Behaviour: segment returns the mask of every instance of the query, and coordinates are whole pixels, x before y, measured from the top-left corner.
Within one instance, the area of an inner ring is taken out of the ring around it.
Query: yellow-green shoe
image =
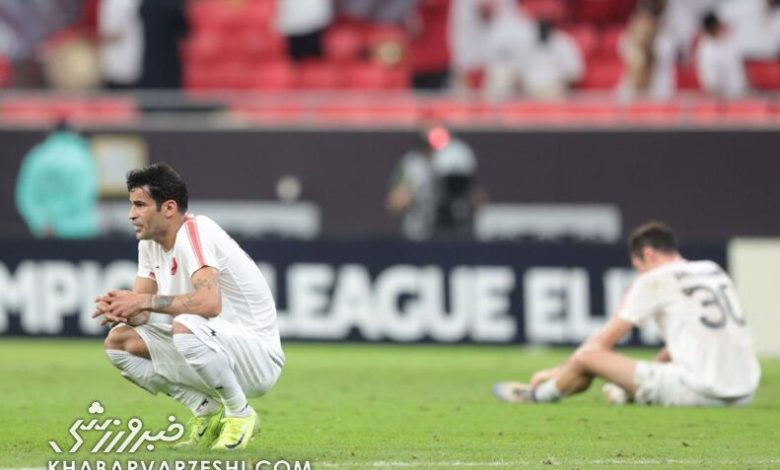
[[[249,442],[260,431],[260,418],[253,408],[250,416],[244,417],[224,417],[221,422],[222,427],[218,439],[211,447],[212,450],[238,450],[246,448]]]
[[[190,431],[188,439],[178,443],[173,448],[180,449],[207,449],[218,439],[221,429],[221,424],[224,413],[224,408],[220,407],[215,413],[204,416],[193,416],[189,421],[187,426]]]

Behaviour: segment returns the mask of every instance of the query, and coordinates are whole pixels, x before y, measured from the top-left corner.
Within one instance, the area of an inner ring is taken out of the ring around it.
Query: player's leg
[[[121,325],[110,330],[104,343],[106,353],[111,363],[121,371],[122,376],[153,394],[163,392],[183,404],[195,414],[208,414],[220,407],[215,400],[187,385],[172,382],[157,372],[152,361],[149,347],[136,328],[125,325]]]
[[[554,376],[544,381],[534,388],[527,384],[512,382],[504,382],[497,384],[494,388],[494,394],[501,400],[515,403],[538,402],[554,402],[563,397],[582,392],[588,389],[594,377],[598,376],[618,385],[631,394],[635,393],[634,375],[637,362],[613,351],[601,348],[585,348],[578,351],[561,366]]]
[[[636,387],[634,380],[636,361],[611,350],[600,348],[585,348],[577,351],[563,366],[559,375],[544,382],[531,392],[534,401],[543,402],[551,402],[556,401],[560,398],[585,391],[590,385],[594,377],[599,377],[619,386],[631,394],[635,393]]]
[[[186,361],[221,400],[225,410],[225,414],[219,436],[211,448],[228,449],[241,449],[246,447],[249,441],[259,430],[259,417],[249,404],[246,396],[232,367],[230,359],[223,349],[217,345],[213,339],[204,340],[208,336],[220,334],[210,327],[207,319],[199,316],[183,314],[176,317],[173,323],[173,341],[178,351]],[[198,330],[199,334],[195,334],[192,330]]]
[[[154,366],[150,349],[154,350],[161,369],[170,371],[174,367],[186,367],[186,363],[181,359],[173,346],[170,332],[148,326],[133,327],[122,325],[111,329],[105,341],[106,352],[113,365],[119,369],[124,377],[153,394],[162,392],[180,402],[192,411],[194,416],[189,423],[190,437],[176,447],[196,447],[207,448],[217,439],[222,413],[222,406],[218,399],[213,398],[194,388],[195,383],[188,385],[175,382],[157,372]],[[175,378],[181,379],[182,375]]]

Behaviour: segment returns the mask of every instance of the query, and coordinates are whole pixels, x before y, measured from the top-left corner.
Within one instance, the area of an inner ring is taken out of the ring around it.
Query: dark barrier
[[[286,338],[333,341],[352,340],[403,342],[445,342],[565,344],[581,341],[604,322],[604,312],[613,312],[634,273],[627,267],[627,256],[623,245],[507,244],[438,243],[416,244],[396,242],[254,242],[242,243],[251,256],[258,261],[276,297],[282,334]],[[103,329],[90,317],[95,296],[113,288],[130,288],[136,274],[135,242],[111,241],[89,242],[45,242],[21,241],[0,243],[0,335],[51,335],[74,336],[103,334]],[[684,252],[690,259],[709,258],[725,266],[726,256],[724,245],[685,247]],[[650,330],[632,339],[641,344],[655,343],[658,337]]]
[[[667,220],[684,240],[725,239],[735,236],[780,236],[780,218],[766,216],[775,212],[774,203],[780,199],[780,186],[776,182],[780,169],[780,133],[770,130],[589,130],[463,131],[458,134],[473,147],[479,160],[478,179],[494,202],[614,203],[622,211],[624,232],[651,218]],[[147,142],[151,161],[167,161],[177,167],[189,183],[193,199],[274,199],[276,183],[282,175],[295,174],[302,183],[302,197],[317,204],[322,210],[322,230],[326,236],[392,235],[398,233],[398,222],[386,214],[385,198],[391,171],[404,152],[416,144],[413,130],[231,130],[143,131],[125,130],[88,133],[92,135],[115,134],[139,135]],[[23,154],[45,134],[39,131],[0,130],[0,233],[26,234],[26,228],[14,210],[14,183]]]

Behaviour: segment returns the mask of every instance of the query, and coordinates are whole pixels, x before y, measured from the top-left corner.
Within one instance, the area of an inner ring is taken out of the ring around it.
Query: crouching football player
[[[748,328],[731,279],[718,265],[710,261],[689,261],[680,256],[672,230],[664,224],[652,222],[635,229],[628,241],[631,260],[639,275],[626,294],[616,315],[612,316],[603,328],[588,339],[559,367],[534,373],[529,384],[502,381],[493,388],[498,399],[513,403],[552,402],[587,389],[596,376],[608,381],[603,390],[609,400],[618,403],[632,400],[638,403],[672,406],[711,406],[742,405],[750,402],[759,383],[760,368],[752,346]],[[653,362],[634,360],[613,351],[613,347],[635,326],[640,326],[649,319],[654,319],[667,345]]]
[[[187,214],[188,194],[186,185],[172,168],[161,163],[130,172],[127,182],[131,206],[129,217],[139,241],[139,263],[133,291],[112,291],[98,298],[95,316],[118,325],[110,330],[105,342],[107,357],[123,376],[152,393],[164,392],[193,411],[189,439],[176,446],[218,449],[243,449],[259,430],[259,417],[246,398],[263,395],[275,384],[280,375],[285,359],[280,342],[274,301],[264,277],[249,256],[210,218]],[[149,322],[151,312],[170,315],[172,322]]]

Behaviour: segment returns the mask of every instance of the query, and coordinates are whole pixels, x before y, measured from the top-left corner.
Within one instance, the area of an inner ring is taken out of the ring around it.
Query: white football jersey
[[[269,287],[263,275],[255,263],[229,235],[210,218],[203,216],[193,216],[188,214],[184,223],[177,232],[174,247],[166,253],[161,245],[151,240],[139,241],[139,266],[137,276],[156,280],[159,295],[180,295],[193,292],[192,275],[205,266],[217,268],[222,301],[222,310],[219,317],[226,321],[240,325],[244,330],[262,337],[275,346],[280,346],[275,304]]]
[[[682,368],[687,385],[701,393],[716,397],[738,397],[748,395],[756,390],[760,377],[760,367],[752,345],[749,330],[731,279],[716,263],[709,261],[692,261],[682,260],[657,267],[638,276],[627,293],[619,312],[620,317],[640,326],[649,318],[654,318],[665,341],[673,362]]]

